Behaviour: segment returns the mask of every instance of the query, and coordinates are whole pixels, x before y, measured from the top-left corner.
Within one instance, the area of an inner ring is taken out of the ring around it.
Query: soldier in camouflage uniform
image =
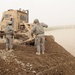
[[[14,31],[12,25],[12,21],[9,21],[6,27],[5,28],[6,40],[6,50],[9,50],[9,48],[11,52],[13,49],[12,50],[13,46],[13,37]]]
[[[39,23],[39,20],[37,19],[35,19],[34,22],[35,25],[33,27],[31,31],[31,33],[32,37],[34,33],[36,35],[35,39],[35,43],[37,48],[37,50],[36,54],[39,55],[40,55],[41,50],[43,55],[44,54],[45,48],[45,42],[44,29],[43,27],[47,27],[46,28],[49,26],[43,23]]]

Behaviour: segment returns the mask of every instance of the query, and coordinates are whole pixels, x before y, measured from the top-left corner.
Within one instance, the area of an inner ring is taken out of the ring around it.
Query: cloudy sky
[[[30,23],[33,22],[34,19],[37,18],[42,22],[43,22],[49,25],[49,26],[60,25],[75,25],[75,0],[1,0],[0,5],[0,18],[1,20],[2,12],[9,9],[17,9],[21,8],[27,10],[28,8],[29,12],[29,21]]]

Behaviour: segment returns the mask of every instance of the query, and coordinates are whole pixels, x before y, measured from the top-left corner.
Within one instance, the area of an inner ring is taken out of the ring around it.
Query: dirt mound
[[[75,75],[75,58],[61,46],[55,42],[54,42],[52,38],[48,36],[46,36],[46,41],[45,45],[46,45],[45,55],[42,54],[39,56],[35,54],[36,50],[37,49],[33,46],[26,46],[18,45],[14,45],[14,51],[12,52],[8,52],[4,51],[5,47],[5,44],[0,44],[0,75]],[[1,58],[3,57],[6,56],[6,58],[5,59]],[[5,54],[2,54],[3,53]],[[8,58],[9,57],[11,58]]]

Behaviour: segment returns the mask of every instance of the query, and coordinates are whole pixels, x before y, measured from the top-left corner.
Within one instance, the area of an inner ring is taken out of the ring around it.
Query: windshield
[[[20,20],[26,21],[26,16],[20,15]]]
[[[4,18],[9,18],[9,14],[5,14]]]

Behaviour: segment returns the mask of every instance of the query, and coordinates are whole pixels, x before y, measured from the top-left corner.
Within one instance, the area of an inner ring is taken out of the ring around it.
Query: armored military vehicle
[[[31,36],[31,29],[33,25],[34,24],[30,24],[28,23],[29,21],[29,11],[27,10],[20,10],[22,9],[16,10],[10,9],[4,12],[3,13],[2,18],[0,24],[0,37],[3,37],[4,35],[4,29],[7,24],[7,23],[9,20],[12,21],[12,25],[14,29],[15,34],[15,38],[20,39],[18,40],[23,40],[25,42],[29,41],[33,39]]]
[[[27,10],[21,10],[23,9],[16,10],[10,9],[4,12],[3,13],[2,18],[0,22],[0,36],[2,39],[4,35],[5,36],[4,30],[5,26],[9,25],[7,24],[9,20],[12,21],[12,25],[14,29],[15,35],[14,33],[14,38],[15,38],[22,41],[22,43],[25,42],[23,43],[33,42],[34,38],[35,40],[35,34],[32,38],[31,33],[31,28],[32,28],[34,24],[29,24],[29,11]],[[53,36],[52,37],[53,39]]]

